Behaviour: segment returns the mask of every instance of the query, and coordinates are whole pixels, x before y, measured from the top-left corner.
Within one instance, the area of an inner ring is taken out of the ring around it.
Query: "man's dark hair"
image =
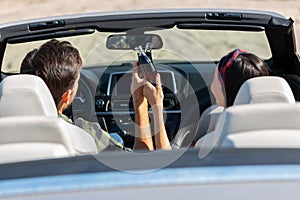
[[[21,64],[20,73],[23,74],[30,74],[35,75],[35,70],[32,64],[32,60],[35,54],[38,50],[39,49],[35,49],[31,51],[27,53],[27,54],[23,60]]]
[[[80,56],[79,51],[68,42],[66,41],[60,41],[53,39],[43,44],[39,49],[33,50],[27,54],[22,62],[21,69],[20,73],[34,74],[42,78],[48,87],[53,97],[56,104],[61,100],[63,93],[69,89],[73,88],[76,78],[79,76],[79,72],[82,66],[82,60]]]
[[[225,90],[227,107],[232,106],[234,102],[236,96],[242,84],[247,80],[251,78],[262,76],[268,76],[269,74],[267,66],[265,62],[255,55],[250,53],[245,53],[238,55],[236,59],[234,61],[233,66],[229,68],[226,72]]]

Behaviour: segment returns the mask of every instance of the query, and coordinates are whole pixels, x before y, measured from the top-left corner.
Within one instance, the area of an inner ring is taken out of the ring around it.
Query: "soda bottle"
[[[147,43],[145,47],[145,52],[147,56],[151,59],[151,60],[153,64],[152,56],[152,52],[153,44],[151,43]]]
[[[141,46],[136,47],[135,49],[137,53],[138,57],[139,66],[138,67],[138,71],[140,78],[144,78],[148,81],[152,83],[155,83],[155,79],[157,71],[156,67],[152,61],[152,59],[148,56],[149,54],[151,57],[151,45],[146,45],[145,50],[145,51],[144,51]],[[148,54],[147,56],[146,52],[145,52],[146,50]]]

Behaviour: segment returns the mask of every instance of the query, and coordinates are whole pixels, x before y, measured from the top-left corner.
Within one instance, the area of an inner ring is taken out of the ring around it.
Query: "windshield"
[[[271,53],[267,38],[264,31],[259,32],[255,31],[239,31],[217,30],[200,30],[180,29],[174,28],[172,29],[161,29],[153,31],[149,31],[148,33],[159,35],[162,39],[163,43],[163,47],[152,52],[154,61],[162,63],[167,62],[198,62],[217,61],[228,52],[236,48],[244,49],[257,55],[263,59],[267,59],[271,58]],[[68,40],[77,48],[78,48],[83,59],[84,67],[98,66],[97,67],[106,66],[115,63],[122,63],[131,62],[136,60],[136,52],[132,50],[111,50],[106,48],[106,41],[109,36],[116,33],[96,32],[89,35],[61,38],[58,40]],[[18,73],[19,71],[22,60],[29,51],[39,46],[47,40],[38,41],[15,44],[7,44],[2,65],[2,72],[11,73]]]

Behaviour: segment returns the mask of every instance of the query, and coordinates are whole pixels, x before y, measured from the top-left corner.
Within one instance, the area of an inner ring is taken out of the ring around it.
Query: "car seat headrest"
[[[245,104],[260,103],[295,103],[295,99],[292,91],[286,80],[280,77],[270,76],[264,76],[252,78],[244,82],[239,91],[235,99],[234,104],[235,105]]]
[[[57,111],[55,103],[51,94],[47,86],[43,80],[37,76],[31,75],[13,75],[4,79],[0,84],[0,116],[34,115],[51,116],[57,116]]]

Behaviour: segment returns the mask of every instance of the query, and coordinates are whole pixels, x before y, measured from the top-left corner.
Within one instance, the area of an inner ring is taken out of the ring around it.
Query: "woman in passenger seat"
[[[236,49],[222,57],[216,69],[215,70],[213,80],[211,86],[211,90],[216,100],[216,103],[220,106],[227,107],[232,106],[236,96],[242,84],[247,80],[251,78],[262,76],[268,76],[269,74],[267,66],[265,62],[261,59],[255,55],[244,50]]]
[[[193,143],[194,143],[205,134],[214,130],[219,115],[223,110],[225,108],[233,105],[236,96],[242,84],[247,80],[256,77],[269,75],[267,64],[261,59],[257,56],[244,50],[240,49],[236,49],[223,56],[220,60],[214,72],[213,78],[211,86],[211,91],[215,98],[217,104],[210,107],[205,110],[202,115],[199,122],[195,138],[194,137]]]
[[[82,67],[82,60],[78,50],[66,41],[60,41],[53,39],[40,46],[40,47],[29,52],[22,61],[20,73],[31,74],[36,75],[43,79],[50,91],[56,104],[58,115],[60,117],[66,121],[73,124],[72,120],[63,114],[63,111],[70,106],[76,94],[78,87],[78,83],[80,76],[80,71]],[[135,106],[136,110],[136,120],[144,122],[140,125],[145,125],[145,127],[137,126],[136,129],[138,137],[135,137],[135,144],[137,149],[143,149],[154,150],[152,138],[147,135],[149,132],[150,127],[143,117],[147,115],[142,113],[148,113],[148,108],[144,106],[147,104],[148,106],[147,99],[154,99],[156,103],[162,101],[163,96],[155,95],[160,93],[161,88],[157,87],[155,88],[145,84],[138,86],[136,91],[142,91],[139,95],[133,94],[133,98],[136,99],[136,102],[141,101],[140,105]],[[82,128],[94,138],[99,152],[108,149],[118,149],[132,151],[127,148],[110,136],[110,134],[102,130],[98,123],[89,122],[79,118],[73,123]],[[155,135],[157,142],[161,142],[156,147],[156,149],[169,149],[170,145],[165,132]],[[132,84],[133,86],[138,85],[138,80],[133,78]],[[162,109],[158,109],[157,117],[162,116]]]

